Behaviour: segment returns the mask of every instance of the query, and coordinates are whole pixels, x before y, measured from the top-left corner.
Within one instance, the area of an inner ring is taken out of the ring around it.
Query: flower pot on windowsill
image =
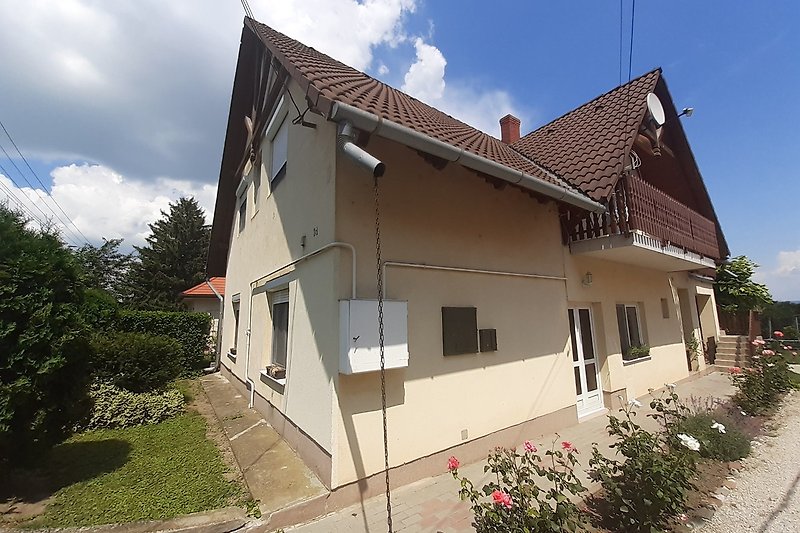
[[[275,364],[267,366],[266,371],[269,376],[274,379],[285,379],[286,375],[286,369],[280,365]]]

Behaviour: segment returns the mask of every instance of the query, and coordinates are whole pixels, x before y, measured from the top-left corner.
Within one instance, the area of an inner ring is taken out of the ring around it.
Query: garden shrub
[[[748,415],[768,413],[792,387],[788,365],[784,359],[776,354],[780,348],[780,342],[772,341],[770,348],[765,348],[766,344],[763,340],[758,339],[752,342],[755,346],[755,353],[752,358],[752,367],[743,369],[738,367],[731,368],[731,376],[734,384],[738,389],[733,399]],[[775,336],[782,337],[782,332],[776,331]]]
[[[548,532],[577,531],[585,528],[580,508],[569,498],[586,490],[574,472],[577,451],[572,444],[566,441],[561,443],[561,449],[556,449],[554,443],[550,450],[546,451],[544,460],[537,454],[538,449],[527,440],[521,453],[514,450],[499,448],[490,453],[484,471],[494,473],[496,478],[477,490],[470,480],[458,474],[459,461],[454,457],[449,458],[448,467],[454,478],[462,484],[459,493],[462,500],[469,500],[474,514],[473,525],[478,533],[533,532]],[[546,491],[539,484],[549,485]]]
[[[83,429],[91,430],[98,429],[124,428],[138,425],[158,423],[175,416],[183,412],[184,398],[182,393],[176,389],[169,389],[162,391],[136,393],[116,386],[109,382],[97,381],[91,385],[89,394],[93,404],[90,418]]]
[[[169,337],[138,333],[111,332],[97,335],[92,339],[93,353],[93,373],[96,378],[110,382],[117,386],[133,392],[145,392],[163,388],[171,381],[180,375],[183,355],[183,349],[177,341]]]
[[[624,460],[604,457],[595,444],[589,464],[593,469],[592,476],[600,481],[612,516],[607,517],[623,531],[649,533],[663,529],[671,520],[685,510],[688,493],[693,487],[692,478],[696,472],[696,453],[701,445],[692,435],[679,432],[680,425],[685,419],[685,408],[679,401],[672,385],[666,397],[654,398],[650,405],[657,412],[647,415],[661,422],[662,430],[655,432],[646,431],[634,421],[636,415],[635,408],[642,405],[634,399],[621,410],[622,418],[609,416],[608,433],[617,440],[611,445]]]
[[[735,461],[747,456],[751,450],[750,438],[741,431],[732,419],[706,413],[699,413],[688,417],[680,424],[679,431],[691,435],[699,441],[700,445],[699,453],[703,457],[720,461]]]
[[[208,339],[211,323],[211,316],[205,313],[191,312],[139,311],[126,310],[119,313],[117,327],[120,331],[144,333],[167,336],[176,340],[182,345],[183,355],[181,359],[181,375],[187,375],[193,374],[204,367],[204,354],[208,344]]]
[[[54,231],[30,229],[24,216],[0,204],[0,470],[4,463],[36,457],[38,453],[66,437],[77,420],[84,416],[89,404],[86,395],[88,380],[89,333],[83,325],[80,310],[84,297],[84,291],[77,262]]]
[[[84,294],[84,300],[81,310],[82,317],[86,325],[95,330],[103,331],[113,329],[116,325],[119,309],[119,305],[115,298],[109,293],[101,289],[87,289]]]

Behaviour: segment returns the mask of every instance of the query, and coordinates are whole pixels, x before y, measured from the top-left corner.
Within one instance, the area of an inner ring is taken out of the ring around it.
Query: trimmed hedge
[[[140,333],[113,332],[96,336],[92,339],[93,357],[93,374],[97,379],[108,381],[119,387],[135,392],[145,392],[163,388],[182,373],[183,349],[177,341],[169,337]]]
[[[97,429],[103,429],[124,428],[138,425],[158,423],[173,417],[183,412],[184,398],[182,393],[176,389],[170,389],[159,392],[153,392],[135,393],[115,386],[107,382],[96,382],[91,385],[90,394],[93,404],[91,416],[84,429],[92,430]]]
[[[183,353],[180,361],[181,375],[189,375],[203,368],[205,362],[204,353],[208,343],[208,339],[211,323],[211,316],[205,313],[188,312],[143,311],[124,310],[120,312],[117,321],[117,327],[118,331],[145,333],[170,337],[181,343]]]

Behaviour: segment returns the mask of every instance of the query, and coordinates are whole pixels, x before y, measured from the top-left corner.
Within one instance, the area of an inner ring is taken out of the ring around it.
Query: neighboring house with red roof
[[[493,445],[508,446],[618,407],[618,397],[632,398],[706,368],[703,358],[687,354],[686,341],[719,335],[710,270],[730,253],[660,69],[648,73],[521,137],[517,118],[501,118],[502,139],[495,138],[253,20],[245,18],[223,154],[210,248],[208,275],[226,276],[221,372],[244,391],[342,502],[365,497],[382,489],[376,481],[384,465],[377,320],[376,197],[380,216],[380,271],[383,280],[389,461],[397,479],[406,482],[445,470],[447,457],[455,453],[463,461],[480,460]]]
[[[190,311],[207,313],[212,316],[212,321],[210,333],[212,338],[216,338],[221,310],[221,303],[220,298],[224,298],[225,290],[225,277],[221,276],[215,276],[192,287],[181,292],[180,298]]]

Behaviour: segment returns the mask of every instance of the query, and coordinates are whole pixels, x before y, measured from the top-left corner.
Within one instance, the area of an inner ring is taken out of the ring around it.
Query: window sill
[[[649,356],[642,357],[635,359],[627,360],[623,359],[623,366],[627,366],[635,364],[640,362],[649,361],[652,359],[652,355],[647,355]]]
[[[235,363],[237,358],[237,356],[229,351],[227,353],[227,357]]]
[[[271,377],[265,368],[260,371],[261,380],[266,382],[274,384],[281,387],[281,388],[285,387],[286,383],[286,378],[282,378],[280,379]]]

